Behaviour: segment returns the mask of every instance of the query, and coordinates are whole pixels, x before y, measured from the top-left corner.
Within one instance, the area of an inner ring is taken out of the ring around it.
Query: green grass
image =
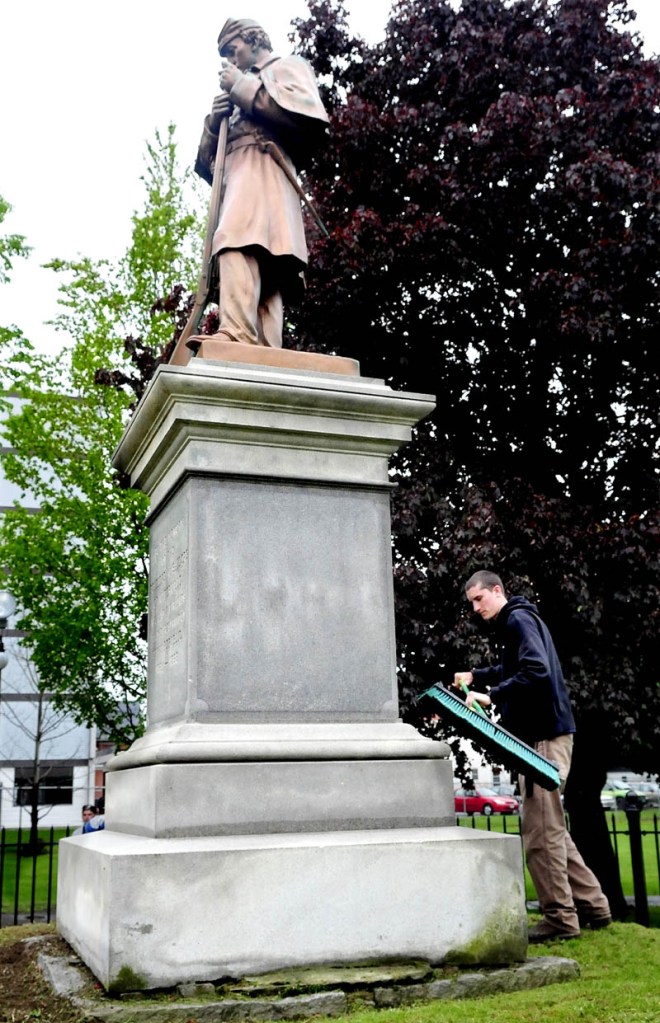
[[[660,880],[656,847],[656,837],[653,833],[655,811],[651,809],[641,812],[641,830],[648,833],[642,836],[642,843],[647,893],[649,896],[660,895]],[[607,820],[610,834],[613,830],[612,819],[617,833],[617,846],[619,869],[624,895],[632,896],[634,892],[629,840],[627,834],[621,834],[628,829],[626,814],[621,811],[607,811]],[[518,835],[519,819],[516,815],[494,815],[489,818],[478,815],[473,817],[460,817],[460,827],[475,827],[480,830],[490,829],[494,832]],[[533,900],[537,897],[527,870],[525,870],[526,890],[527,900]]]
[[[527,991],[456,1002],[433,1002],[396,1010],[361,1012],[350,1017],[351,1023],[577,1023],[657,1023],[660,1018],[660,1001],[658,995],[658,977],[660,973],[660,915],[655,913],[655,929],[647,929],[631,923],[615,923],[605,930],[584,933],[579,939],[531,947],[530,956],[556,955],[576,959],[582,973],[578,980]]]

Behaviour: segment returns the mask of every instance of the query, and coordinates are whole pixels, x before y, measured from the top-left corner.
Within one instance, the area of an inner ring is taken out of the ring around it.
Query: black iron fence
[[[38,829],[38,847],[34,849],[30,828],[9,829],[0,827],[0,927],[39,920],[49,922],[55,917],[58,845],[60,839],[72,833],[72,828]]]
[[[72,828],[52,828],[39,830],[39,844],[36,856],[29,829],[0,828],[0,927],[35,921],[50,921],[55,918],[58,850],[59,839],[70,835]],[[649,899],[660,895],[660,827],[657,813],[629,811],[608,814],[608,827],[625,895],[633,900],[635,920],[645,925],[649,924]],[[459,817],[456,822],[463,826],[482,827],[508,834],[520,835],[520,818],[516,815],[498,817]]]
[[[608,828],[624,894],[633,905],[635,921],[645,926],[649,926],[649,898],[657,899],[660,894],[660,829],[658,813],[636,809],[606,814]],[[520,835],[520,817],[516,814],[501,817],[461,816],[456,820],[460,825],[499,831],[505,834]],[[567,825],[570,831],[570,819],[567,814]]]

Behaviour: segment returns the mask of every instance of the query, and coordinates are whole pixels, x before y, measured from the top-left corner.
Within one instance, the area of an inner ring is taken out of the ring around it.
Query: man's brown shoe
[[[580,937],[580,929],[572,930],[565,930],[556,928],[544,920],[529,929],[528,936],[529,943],[539,943],[556,940],[565,940]]]
[[[604,928],[608,926],[612,923],[612,918],[610,914],[594,915],[578,910],[578,917],[580,925],[583,928],[590,927],[595,930]]]

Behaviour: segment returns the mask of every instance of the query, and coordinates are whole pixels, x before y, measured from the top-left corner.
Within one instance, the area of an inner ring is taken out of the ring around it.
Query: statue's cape
[[[289,112],[320,121],[325,124],[330,122],[321,100],[313,71],[309,63],[302,57],[292,55],[284,58],[274,58],[262,67],[259,74],[264,87],[273,101]]]

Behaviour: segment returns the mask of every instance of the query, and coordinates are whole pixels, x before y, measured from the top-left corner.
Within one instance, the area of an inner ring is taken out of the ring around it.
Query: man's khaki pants
[[[525,790],[525,779],[520,775],[519,782],[523,799],[521,829],[528,868],[537,892],[541,910],[547,923],[562,932],[579,930],[577,911],[588,918],[600,918],[610,915],[609,905],[594,874],[586,865],[566,829],[564,813],[559,789],[549,792],[536,784],[529,796]],[[540,741],[534,745],[538,752],[558,765],[563,788],[570,769],[573,741],[573,735],[563,735],[553,739]]]

